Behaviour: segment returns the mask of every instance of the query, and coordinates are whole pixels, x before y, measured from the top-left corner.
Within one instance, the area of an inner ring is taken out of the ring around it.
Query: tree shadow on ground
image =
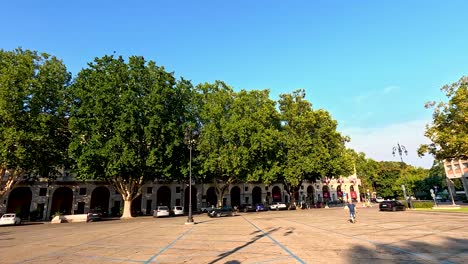
[[[248,246],[254,243],[258,240],[271,234],[277,231],[280,228],[275,228],[263,233],[263,232],[254,236],[251,240],[242,245],[221,254],[220,254],[218,258],[208,263],[212,264],[215,263],[231,255]],[[232,260],[227,262],[225,263],[241,263],[236,260]],[[250,234],[260,233],[259,232],[258,230]]]
[[[450,264],[453,263],[466,263],[467,259],[468,239],[448,237],[442,237],[443,241],[440,241],[436,244],[418,241],[402,241],[403,245],[399,244],[374,242],[370,241],[372,245],[366,246],[360,245],[352,247],[352,249],[347,252],[347,258],[349,259],[349,263],[413,263],[417,264],[436,263]]]

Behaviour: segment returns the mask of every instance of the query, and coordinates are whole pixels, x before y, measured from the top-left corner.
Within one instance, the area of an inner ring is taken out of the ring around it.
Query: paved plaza
[[[89,223],[59,224],[28,224],[20,226],[0,227],[0,263],[201,263],[414,263],[468,263],[468,215],[460,213],[439,213],[407,211],[403,212],[380,212],[375,208],[359,208],[357,217],[358,222],[354,224],[347,222],[347,211],[341,208],[317,209],[290,211],[273,211],[257,213],[241,213],[233,217],[210,218],[205,215],[194,215],[196,225],[185,225],[186,217],[164,218],[141,217],[124,221],[118,220]]]

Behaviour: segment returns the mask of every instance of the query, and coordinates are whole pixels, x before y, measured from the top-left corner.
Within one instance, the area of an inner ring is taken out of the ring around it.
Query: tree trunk
[[[6,168],[2,168],[1,170],[0,168],[0,200],[3,200],[3,197],[15,187],[20,181],[20,177],[19,177],[22,173],[16,170],[12,170],[8,172]]]
[[[123,213],[121,217],[121,219],[130,219],[134,217],[131,214],[131,210],[132,200],[134,199],[130,199],[126,198],[128,199],[124,199],[124,208]]]
[[[133,218],[131,211],[132,201],[136,198],[141,194],[141,187],[143,183],[143,177],[135,179],[135,178],[126,179],[120,176],[118,176],[110,180],[119,193],[121,194],[124,201],[124,209],[122,214],[121,219],[128,219]]]

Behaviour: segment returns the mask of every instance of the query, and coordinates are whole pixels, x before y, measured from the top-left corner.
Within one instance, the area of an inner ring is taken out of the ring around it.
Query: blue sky
[[[423,136],[425,124],[431,121],[432,110],[424,109],[425,101],[445,99],[439,88],[443,85],[454,82],[468,73],[468,24],[466,20],[468,1],[248,1],[69,1],[20,1],[3,2],[0,20],[0,48],[10,50],[19,47],[50,53],[62,59],[74,75],[95,57],[114,53],[125,56],[140,55],[197,84],[201,82],[225,81],[235,89],[270,89],[272,98],[277,99],[280,93],[289,93],[300,88],[305,90],[314,107],[327,109],[338,122],[340,132],[351,137],[349,146],[377,160],[399,160],[392,156],[392,149],[398,142],[406,146],[410,154],[402,158],[413,166],[431,167],[432,157],[418,158],[416,154],[417,147],[428,140]]]

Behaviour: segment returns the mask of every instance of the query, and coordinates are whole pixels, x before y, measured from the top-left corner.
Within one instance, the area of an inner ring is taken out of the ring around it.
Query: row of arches
[[[7,213],[18,213],[24,218],[28,217],[32,199],[32,193],[30,187],[17,187],[10,193],[7,206]],[[72,212],[74,200],[74,194],[72,188],[64,186],[54,189],[50,210],[50,215],[59,212],[66,214],[78,213],[76,212]],[[99,186],[92,190],[89,209],[101,209],[105,214],[109,208],[110,192],[108,187],[104,186]],[[269,202],[288,202],[283,200],[281,188],[277,186],[273,187],[266,197],[262,197],[262,188],[256,185],[252,190],[251,195],[251,203],[255,204],[264,202],[263,198]],[[156,193],[156,205],[173,206],[172,192],[169,186],[160,186]],[[231,206],[240,206],[243,202],[241,198],[242,189],[238,186],[233,186],[229,192]],[[206,189],[206,193],[203,198],[208,205],[217,205],[218,199],[214,186]],[[141,211],[142,199],[141,195],[132,201],[132,211],[136,212]],[[192,210],[197,211],[197,188],[192,185]],[[312,185],[307,187],[307,198],[313,199],[315,190]],[[323,186],[322,191],[323,198],[329,198],[330,191],[328,186]],[[183,201],[185,210],[189,209],[189,198]],[[184,189],[185,197],[189,197],[189,187]],[[342,195],[341,186],[337,186],[337,195]],[[78,203],[78,209],[79,213],[84,213],[84,207],[80,209]],[[146,207],[151,211],[152,205]],[[296,200],[298,200],[298,193],[296,193]],[[354,191],[352,185],[350,191]],[[225,199],[222,203],[226,203]]]

